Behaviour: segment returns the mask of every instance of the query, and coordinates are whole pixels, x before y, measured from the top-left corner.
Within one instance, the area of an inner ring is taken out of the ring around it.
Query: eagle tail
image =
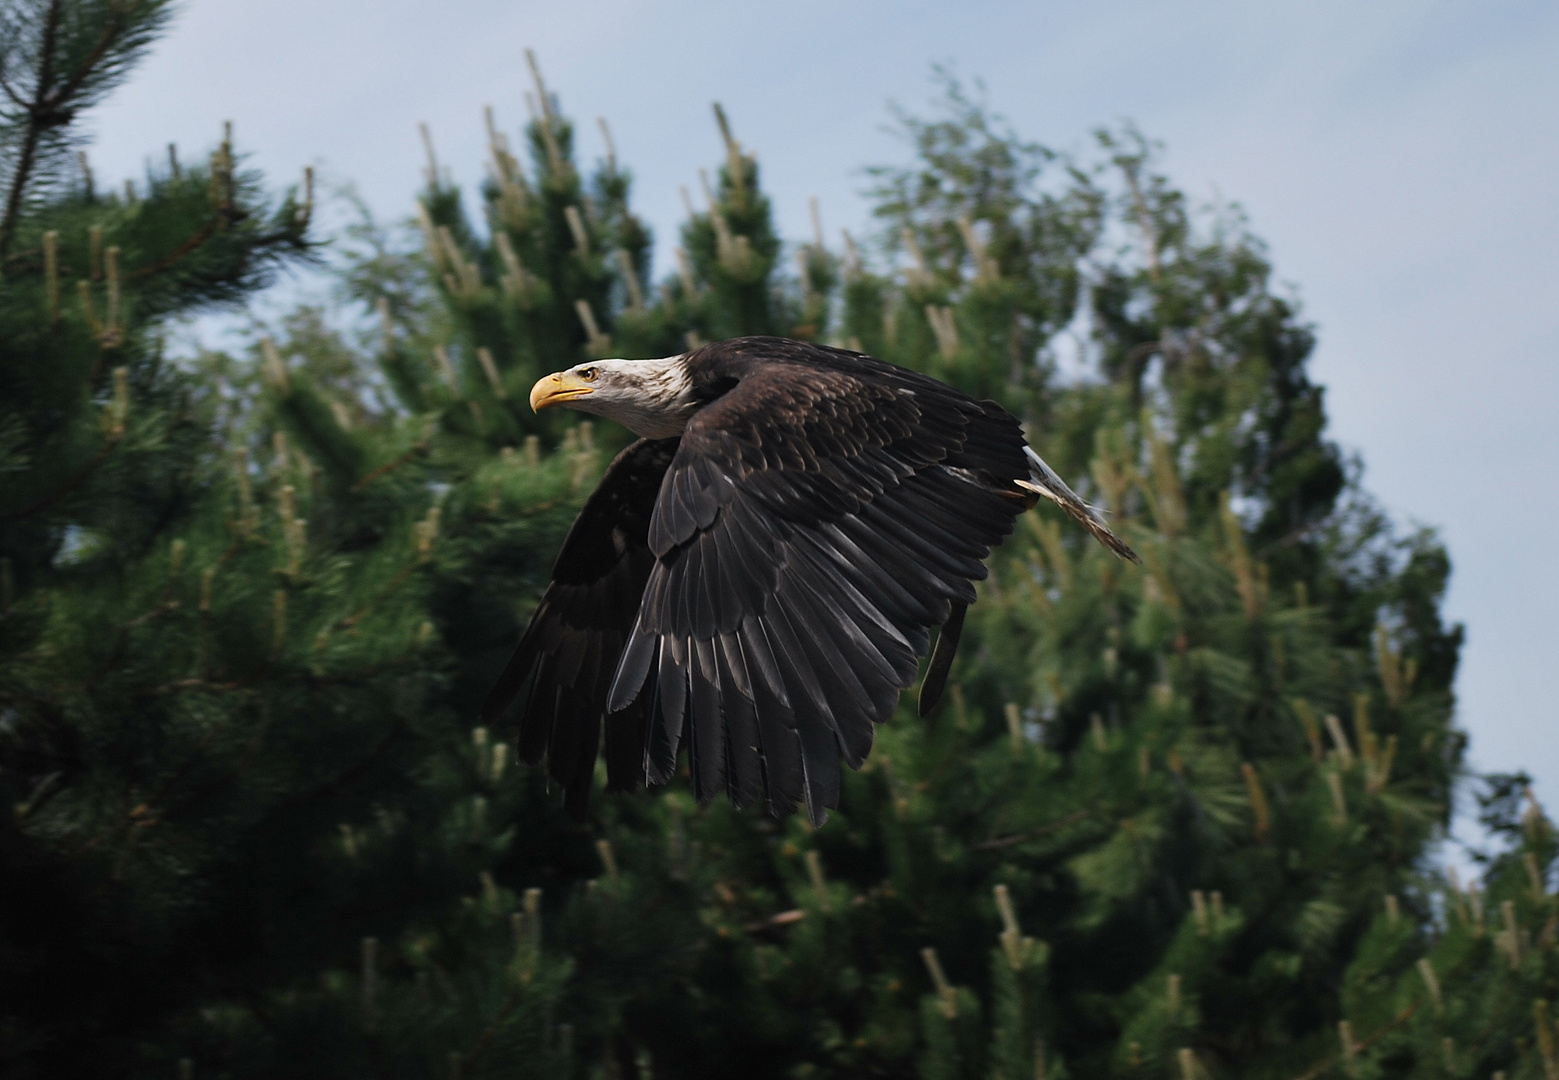
[[[1016,480],[1017,486],[1052,501],[1090,532],[1099,542],[1119,557],[1140,565],[1141,558],[1111,530],[1098,510],[1081,499],[1030,446],[1024,445],[1024,451],[1030,462],[1030,480]]]

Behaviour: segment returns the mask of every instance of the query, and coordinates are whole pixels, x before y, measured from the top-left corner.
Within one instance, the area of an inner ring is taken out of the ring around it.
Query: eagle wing
[[[929,646],[928,627],[959,623],[989,554],[1035,497],[1017,484],[1031,475],[1016,419],[991,402],[976,402],[940,383],[863,357],[817,349],[830,363],[767,362],[747,369],[733,388],[693,416],[662,482],[646,541],[656,558],[606,706],[616,712],[649,698],[646,776],[656,783],[670,778],[685,731],[696,796],[707,799],[723,787],[738,806],[766,797],[771,812],[784,815],[802,804],[819,824],[840,793],[839,758],[859,768],[871,748],[874,724],[887,720]]]
[[[660,481],[676,453],[678,439],[636,441],[617,456],[572,525],[554,565],[552,579],[519,644],[481,709],[483,723],[495,722],[530,683],[530,692],[519,726],[518,757],[532,764],[547,756],[550,775],[565,787],[567,810],[582,817],[588,801],[608,692],[624,645],[634,625],[655,558],[646,540]],[[605,717],[608,787],[629,790],[643,779],[646,702],[636,702]]]

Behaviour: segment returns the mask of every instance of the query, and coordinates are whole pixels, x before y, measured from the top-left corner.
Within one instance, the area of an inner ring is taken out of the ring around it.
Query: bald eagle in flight
[[[927,376],[862,354],[787,339],[750,337],[717,342],[665,360],[596,360],[540,379],[529,396],[535,410],[561,405],[616,420],[640,437],[616,457],[571,527],[530,625],[482,709],[483,722],[496,722],[528,685],[517,741],[522,761],[547,760],[571,814],[584,816],[604,724],[608,791],[667,782],[685,744],[695,795],[702,801],[723,789],[738,808],[760,802],[777,817],[803,806],[816,825],[839,803],[841,759],[858,769],[930,647],[929,628],[941,627],[918,703],[924,716],[939,700],[985,558],[1041,496],[1054,501],[1117,555],[1137,561],[1131,549],[1027,446],[1018,420],[992,401],[978,401]]]

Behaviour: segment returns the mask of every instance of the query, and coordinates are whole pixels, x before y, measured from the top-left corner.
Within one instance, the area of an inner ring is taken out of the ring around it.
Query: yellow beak
[[[543,377],[532,388],[529,399],[531,407],[537,412],[551,406],[564,404],[594,392],[592,386],[569,372],[564,371]]]

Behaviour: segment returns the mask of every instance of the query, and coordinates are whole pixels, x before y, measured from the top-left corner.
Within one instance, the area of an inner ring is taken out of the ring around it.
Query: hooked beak
[[[593,387],[575,375],[565,371],[543,377],[532,388],[529,399],[532,409],[538,412],[545,408],[570,402],[593,392]]]

